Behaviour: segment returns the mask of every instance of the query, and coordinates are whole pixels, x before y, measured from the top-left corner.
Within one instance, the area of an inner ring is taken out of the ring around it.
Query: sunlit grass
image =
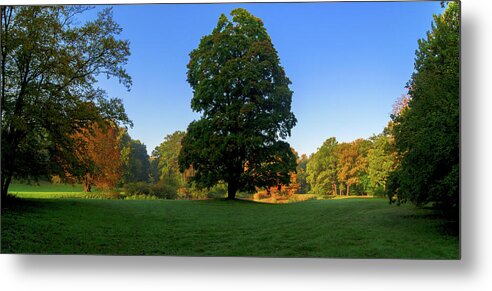
[[[93,193],[84,193],[82,185],[78,184],[51,183],[47,181],[37,181],[39,182],[24,183],[16,182],[12,183],[9,189],[9,193],[17,197],[22,198],[81,198],[98,195],[100,191],[96,189],[93,190]]]

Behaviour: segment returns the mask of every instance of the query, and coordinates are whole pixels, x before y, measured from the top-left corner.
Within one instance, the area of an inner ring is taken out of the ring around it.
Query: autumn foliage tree
[[[337,148],[338,164],[338,171],[337,178],[341,185],[340,190],[340,195],[342,195],[342,186],[346,190],[345,195],[348,196],[350,192],[350,187],[360,182],[360,176],[357,174],[363,169],[364,163],[364,157],[359,155],[358,147],[361,140],[357,140],[350,143],[343,143],[339,144]]]
[[[101,189],[110,189],[115,187],[122,177],[122,164],[119,140],[118,127],[110,122],[106,122],[101,125],[94,123],[89,127],[81,130],[72,136],[75,146],[76,163],[69,165],[65,165],[65,177],[70,180],[82,183],[85,192],[91,192],[93,185]]]

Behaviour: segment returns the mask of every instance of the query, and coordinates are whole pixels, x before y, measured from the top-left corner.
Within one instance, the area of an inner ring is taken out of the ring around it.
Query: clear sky
[[[185,130],[191,121],[201,116],[191,111],[192,90],[186,80],[186,66],[189,60],[189,53],[197,47],[202,36],[211,33],[221,13],[228,15],[233,8],[242,7],[263,20],[287,74],[292,82],[293,98],[292,109],[298,121],[287,141],[300,153],[312,154],[329,137],[334,136],[340,141],[351,141],[359,137],[366,138],[381,132],[389,120],[392,105],[398,97],[406,92],[404,87],[412,73],[417,40],[424,37],[431,26],[433,14],[442,12],[439,2],[337,2],[331,3],[237,4],[171,4],[149,5],[118,5],[113,7],[114,17],[123,29],[121,37],[130,41],[131,55],[126,69],[134,80],[130,93],[115,80],[101,80],[99,86],[108,92],[109,96],[122,98],[127,112],[134,125],[129,131],[132,138],[141,140],[147,147],[149,154],[169,134],[177,130]]]

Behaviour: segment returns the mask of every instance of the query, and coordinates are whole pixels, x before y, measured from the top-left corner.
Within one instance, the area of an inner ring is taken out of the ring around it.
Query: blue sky
[[[172,4],[150,5],[118,5],[113,7],[114,17],[123,29],[121,37],[130,41],[131,55],[126,69],[134,80],[130,93],[115,80],[101,80],[98,85],[107,91],[109,96],[122,98],[127,112],[134,125],[129,131],[130,135],[146,144],[149,154],[169,134],[177,130],[185,130],[191,121],[200,117],[198,113],[192,112],[190,106],[192,91],[186,80],[186,66],[189,60],[189,52],[196,48],[202,36],[211,33],[221,13],[228,15],[233,8],[242,7],[263,20],[287,74],[292,82],[291,88],[294,92],[292,110],[299,121],[287,141],[300,153],[312,154],[329,137],[334,136],[340,141],[351,141],[359,137],[366,138],[381,132],[389,120],[392,105],[398,97],[406,92],[404,87],[412,72],[417,40],[424,37],[431,26],[433,14],[442,12],[439,2],[338,2],[332,3],[236,4]]]

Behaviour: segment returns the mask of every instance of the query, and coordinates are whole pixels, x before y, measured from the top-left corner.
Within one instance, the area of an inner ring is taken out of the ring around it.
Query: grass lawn
[[[17,182],[13,182],[9,188],[9,193],[21,198],[82,198],[88,195],[87,193],[83,192],[83,188],[81,184],[65,184],[61,183],[59,184],[51,183],[48,181],[42,181],[34,182],[30,184],[21,183]],[[88,194],[97,194],[100,192],[97,188],[93,188],[93,193]]]
[[[207,200],[202,201],[130,200],[100,200],[80,199],[22,199],[11,205],[3,206],[1,217],[1,253],[78,254],[223,256],[331,257],[350,258],[396,258],[459,259],[459,238],[447,231],[446,222],[433,216],[432,211],[411,206],[399,206],[389,205],[386,199],[362,199],[318,200],[287,204],[268,204],[243,201]]]

